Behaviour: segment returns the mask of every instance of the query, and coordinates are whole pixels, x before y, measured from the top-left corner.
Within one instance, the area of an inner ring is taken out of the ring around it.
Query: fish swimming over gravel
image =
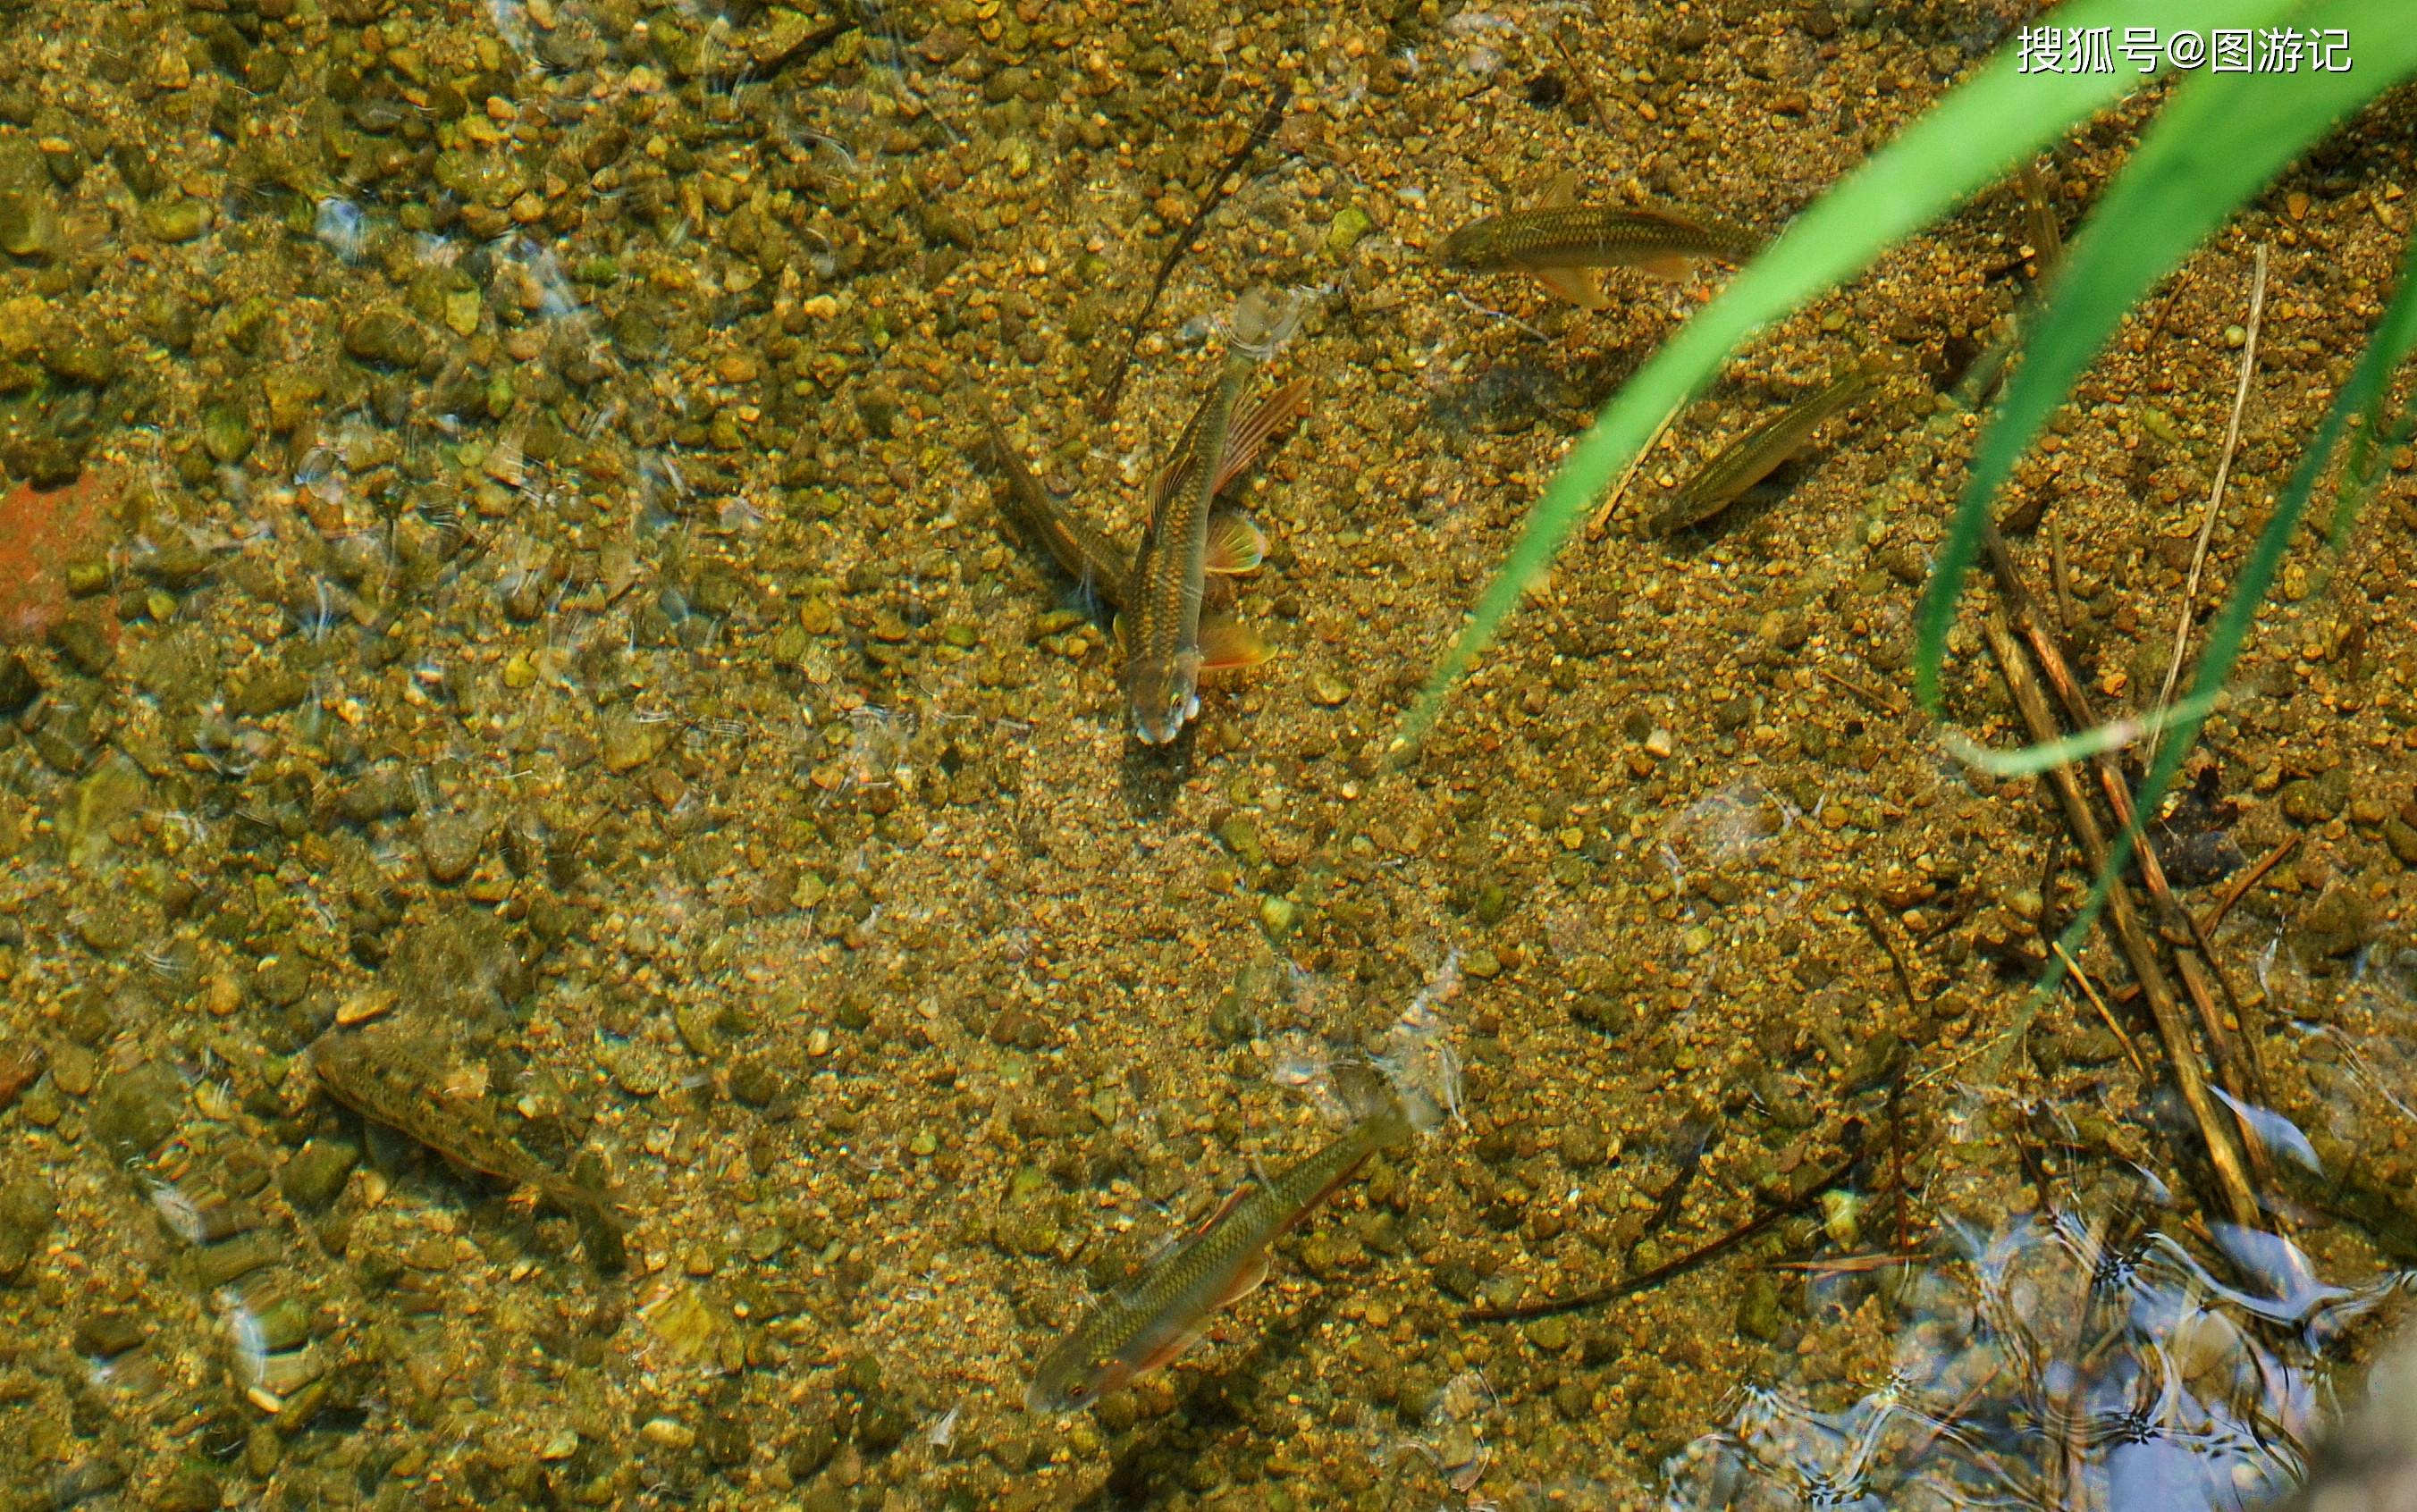
[[[322,1037],[312,1048],[310,1064],[327,1095],[366,1119],[403,1133],[464,1169],[533,1188],[542,1200],[570,1217],[578,1226],[590,1262],[600,1272],[618,1272],[627,1265],[622,1226],[600,1195],[546,1166],[502,1129],[481,1101],[449,1095],[446,1068],[418,1049],[388,1036],[338,1033]]]
[[[1100,1301],[1044,1361],[1025,1395],[1027,1411],[1060,1414],[1087,1407],[1102,1397],[1172,1362],[1204,1336],[1213,1315],[1256,1288],[1267,1277],[1269,1246],[1307,1217],[1375,1153],[1407,1142],[1413,1129],[1407,1109],[1391,1098],[1329,1144],[1268,1183],[1246,1184],[1228,1198],[1200,1227],[1146,1265],[1125,1287]]]
[[[1220,377],[1181,433],[1174,452],[1153,479],[1148,522],[1134,554],[1124,591],[1119,633],[1125,658],[1121,673],[1134,736],[1147,746],[1172,743],[1198,708],[1197,677],[1207,667],[1256,664],[1266,653],[1254,635],[1224,645],[1203,640],[1202,612],[1217,474],[1225,452],[1236,404],[1253,371],[1272,349],[1277,334],[1277,317],[1265,292],[1254,289],[1236,303]]]
[[[1087,594],[1114,609],[1122,608],[1133,554],[1048,491],[1016,453],[993,416],[983,409],[988,457],[1009,484],[997,508],[1017,534],[1048,554],[1063,573]],[[1271,437],[1303,411],[1310,381],[1301,378],[1283,386],[1231,427],[1213,487],[1220,495],[1250,468]],[[1254,571],[1264,561],[1266,538],[1247,518],[1237,510],[1220,510],[1213,515],[1205,567],[1211,576],[1236,576]],[[1204,636],[1214,636],[1223,612],[1211,605],[1203,611]]]
[[[1456,230],[1447,239],[1440,252],[1446,265],[1471,271],[1517,270],[1533,276],[1560,296],[1586,309],[1602,309],[1607,302],[1600,282],[1600,271],[1610,266],[1634,268],[1670,280],[1684,278],[1696,261],[1710,260],[1734,265],[1748,261],[1765,243],[1760,234],[1705,212],[1667,206],[1629,207],[1575,204],[1573,175],[1563,174],[1536,206],[1485,217]]]
[[[1836,372],[1829,382],[1744,433],[1698,470],[1653,510],[1648,525],[1652,534],[1668,535],[1710,520],[1802,449],[1821,424],[1866,390],[1885,370],[1884,364],[1874,361],[1849,365]]]
[[[1112,538],[1053,497],[1016,455],[987,411],[988,452],[1009,485],[997,507],[1015,532],[1041,548],[1076,584],[1117,612],[1117,633],[1125,656],[1120,668],[1137,735],[1148,745],[1171,741],[1195,710],[1199,674],[1256,666],[1270,655],[1260,636],[1209,601],[1207,579],[1254,572],[1264,560],[1267,540],[1254,525],[1238,511],[1214,508],[1213,500],[1252,466],[1269,440],[1305,409],[1309,380],[1288,383],[1237,419],[1231,418],[1238,393],[1256,358],[1237,351],[1149,486],[1149,524],[1137,550],[1126,553]],[[1203,462],[1215,445],[1213,470]]]

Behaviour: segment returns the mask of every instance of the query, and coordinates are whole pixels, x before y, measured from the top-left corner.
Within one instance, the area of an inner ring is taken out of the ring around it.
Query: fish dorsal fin
[[[1222,492],[1250,469],[1268,442],[1289,422],[1306,410],[1310,381],[1302,377],[1282,386],[1229,427],[1211,490],[1212,493]]]
[[[1540,208],[1563,208],[1575,204],[1578,180],[1574,171],[1564,169],[1555,174],[1540,195],[1536,205]]]
[[[1228,614],[1204,613],[1198,628],[1198,643],[1203,671],[1235,671],[1257,667],[1273,654],[1263,639],[1255,632]]]
[[[1250,519],[1236,511],[1223,511],[1211,517],[1205,566],[1208,572],[1223,575],[1245,574],[1256,570],[1265,560],[1267,538]]]

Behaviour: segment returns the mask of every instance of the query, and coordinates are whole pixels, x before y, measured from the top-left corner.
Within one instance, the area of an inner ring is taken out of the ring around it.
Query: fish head
[[[1185,723],[1198,712],[1197,683],[1202,658],[1196,649],[1167,657],[1138,658],[1128,665],[1126,675],[1129,706],[1135,736],[1146,745],[1164,745],[1176,740]]]
[[[1087,1409],[1102,1397],[1123,1386],[1133,1374],[1130,1360],[1116,1352],[1103,1353],[1091,1347],[1088,1329],[1067,1340],[1046,1359],[1029,1385],[1025,1397],[1026,1411],[1037,1414],[1056,1414]]]

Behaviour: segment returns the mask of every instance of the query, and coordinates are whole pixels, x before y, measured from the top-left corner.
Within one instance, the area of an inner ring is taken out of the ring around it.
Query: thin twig
[[[1876,689],[1857,683],[1824,667],[1817,665],[1813,668],[1817,674],[1851,693],[1877,712],[1892,717],[1900,717],[1907,711],[1894,698]]]
[[[2153,840],[2144,835],[2135,855],[2163,934],[2172,948],[2176,966],[2212,1051],[2220,1084],[2236,1098],[2263,1104],[2267,1099],[2264,1068],[2255,1035],[2236,1035],[2233,1025],[2241,1018],[2240,1001],[2214,964],[2212,946],[2173,894]],[[2072,672],[2060,641],[2044,621],[2001,537],[1993,527],[1984,535],[1984,548],[2002,597],[2068,717],[2078,729],[2093,729],[2099,721],[2086,691]],[[2091,764],[2118,824],[2130,827],[2135,819],[2131,790],[2112,752],[2100,751]],[[2269,1174],[2257,1145],[2248,1146],[2260,1175]]]
[[[2162,332],[2176,301],[2194,280],[2195,275],[2185,270],[2179,278],[2161,305],[2148,331],[2138,338],[2132,349],[2136,353],[2145,352]]]
[[[1709,1243],[1640,1274],[1589,1293],[1499,1309],[1471,1308],[1461,1313],[1462,1323],[1497,1323],[1524,1321],[1583,1310],[1651,1289],[1710,1260],[1815,1204],[1823,1194],[1841,1184],[1862,1159],[1860,1150],[1855,1150],[1796,1194]]]
[[[2065,949],[2060,942],[2052,942],[2052,947],[2109,1030],[2116,1037],[2126,1057],[2145,1081],[2150,1079],[2151,1073],[2131,1040],[2094,985],[2080,965]]]
[[[1114,414],[1143,335],[1174,270],[1229,192],[1227,184],[1279,129],[1292,94],[1289,83],[1279,81],[1241,146],[1224,163],[1208,186],[1200,205],[1169,247],[1158,269],[1147,299],[1132,324],[1124,351],[1094,406],[1094,414],[1103,420]]]
[[[2262,242],[2255,248],[2253,283],[2236,392],[2218,468],[2212,483],[2178,612],[2173,648],[2154,706],[2161,710],[2168,706],[2185,654],[2195,610],[2196,597],[2239,442],[2242,416],[2254,378],[2267,280],[2268,247]],[[2154,766],[2162,732],[2151,733],[2142,759],[2145,766]]]
[[[2105,834],[2071,764],[2060,764],[2047,773],[2086,865],[2106,879],[2107,916],[2114,934],[2138,981],[2166,1050],[2175,1084],[2200,1134],[2227,1219],[2245,1227],[2259,1222],[2260,1212],[2242,1154],[2209,1091],[2197,1047],[2128,886],[2120,876],[2107,876],[2110,853]],[[1992,609],[1984,630],[2014,703],[2035,743],[2056,739],[2060,727],[2000,609]]]
[[[2288,837],[2247,870],[2235,879],[2219,900],[2197,923],[2202,934],[2212,936],[2242,896],[2296,848],[2301,838],[2297,833]]]

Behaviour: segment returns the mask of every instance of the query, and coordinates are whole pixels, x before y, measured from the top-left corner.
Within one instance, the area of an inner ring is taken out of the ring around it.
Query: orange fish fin
[[[1605,308],[1607,300],[1603,292],[1599,269],[1588,267],[1541,267],[1522,264],[1523,268],[1558,296],[1583,309],[1599,310]]]
[[[1127,1384],[1172,1363],[1206,1337],[1212,1313],[1205,1314],[1171,1335],[1135,1363],[1126,1380]]]
[[[1695,260],[1682,255],[1672,254],[1644,260],[1636,265],[1642,272],[1674,282],[1684,281],[1692,276]]]
[[[1273,654],[1263,639],[1254,631],[1230,616],[1204,615],[1199,625],[1198,641],[1203,671],[1222,672],[1249,669],[1264,663]]]
[[[1223,511],[1211,517],[1205,566],[1207,572],[1224,575],[1245,574],[1255,570],[1264,563],[1268,540],[1253,522],[1237,511]]]
[[[1212,1301],[1207,1311],[1213,1313],[1231,1306],[1247,1296],[1264,1283],[1269,1272],[1269,1259],[1263,1249],[1242,1267]]]
[[[1310,380],[1304,377],[1285,385],[1229,427],[1211,490],[1212,493],[1222,492],[1252,466],[1269,441],[1296,416],[1306,412]]]

